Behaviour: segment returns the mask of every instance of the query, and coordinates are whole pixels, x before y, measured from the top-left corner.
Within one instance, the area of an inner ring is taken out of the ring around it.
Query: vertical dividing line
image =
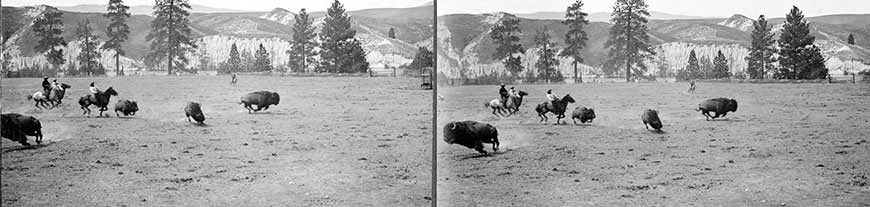
[[[437,146],[437,113],[437,106],[438,98],[437,100],[438,88],[438,70],[437,59],[438,55],[437,44],[438,40],[437,35],[437,16],[438,18],[437,10],[438,0],[433,0],[433,20],[432,24],[433,36],[432,47],[434,56],[432,73],[430,77],[432,84],[432,132],[431,149],[432,153],[431,162],[432,169],[431,174],[431,207],[437,207],[437,152],[436,154]]]

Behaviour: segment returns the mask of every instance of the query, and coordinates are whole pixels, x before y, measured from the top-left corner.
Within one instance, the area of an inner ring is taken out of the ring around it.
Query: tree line
[[[367,53],[359,40],[355,37],[356,31],[351,28],[352,20],[340,2],[335,0],[328,9],[320,35],[315,32],[314,21],[303,7],[295,17],[295,22],[292,26],[291,49],[285,52],[289,57],[289,62],[277,68],[273,68],[270,57],[277,54],[269,54],[264,45],[260,44],[253,56],[246,52],[240,52],[235,42],[231,47],[229,59],[218,64],[218,71],[222,73],[276,71],[285,73],[286,68],[293,72],[355,73],[368,71],[370,66],[365,57]],[[128,38],[130,28],[125,21],[130,17],[129,8],[122,0],[109,0],[107,11],[103,16],[109,20],[106,30],[106,41],[96,35],[89,19],[82,20],[75,29],[75,38],[80,42],[82,50],[76,58],[79,63],[77,67],[60,68],[68,59],[63,48],[68,44],[64,37],[63,13],[56,9],[49,9],[35,20],[32,29],[37,36],[38,42],[34,47],[35,52],[43,54],[52,68],[29,67],[25,69],[50,73],[64,71],[66,75],[103,75],[107,72],[100,62],[101,54],[99,50],[110,50],[114,52],[116,75],[125,75],[120,63],[120,57],[126,54],[122,45]],[[165,67],[169,75],[180,71],[196,73],[196,69],[187,67],[190,61],[187,55],[199,48],[200,55],[199,64],[206,68],[212,61],[205,50],[193,39],[190,18],[191,7],[187,0],[155,0],[151,29],[145,39],[150,42],[149,52],[145,57],[146,65],[154,67]],[[416,67],[432,67],[434,63],[434,54],[425,47],[421,47],[411,66]],[[4,42],[14,31],[4,28],[3,33]],[[388,36],[395,39],[397,31],[391,27]],[[14,21],[4,17],[4,22],[9,22],[14,27]]]
[[[556,68],[559,64],[557,57],[570,57],[574,66],[575,82],[582,82],[582,77],[578,76],[577,65],[583,63],[581,52],[584,48],[588,37],[584,31],[584,26],[588,24],[587,13],[582,12],[583,1],[577,0],[567,7],[565,19],[561,22],[568,27],[565,37],[565,45],[561,50],[551,41],[547,28],[539,28],[533,37],[538,57],[535,66],[539,73],[525,72],[522,56],[527,51],[520,43],[521,30],[519,26],[521,19],[508,13],[490,29],[489,35],[496,45],[492,58],[501,62],[509,75],[509,79],[522,78],[528,82],[547,81],[562,81],[561,71]],[[815,39],[810,33],[810,25],[796,6],[787,15],[779,40],[774,39],[774,35],[763,14],[753,22],[750,51],[746,75],[753,79],[773,78],[780,79],[826,79],[828,71],[824,64],[825,60],[817,46],[813,44]],[[653,49],[647,24],[649,16],[648,5],[644,0],[617,0],[613,7],[609,37],[605,43],[608,53],[602,72],[607,76],[624,75],[626,81],[641,79],[654,79],[656,75],[661,77],[670,75],[668,66],[663,57],[658,57]],[[693,49],[688,55],[688,66],[677,70],[674,75],[680,80],[697,79],[721,79],[735,77],[744,79],[745,74],[735,74],[730,70],[727,59],[720,49],[711,60],[704,56],[700,60]],[[647,61],[658,62],[658,74],[647,75]],[[850,44],[854,44],[854,37],[850,34],[846,41]],[[482,77],[486,79],[494,79],[491,77]]]

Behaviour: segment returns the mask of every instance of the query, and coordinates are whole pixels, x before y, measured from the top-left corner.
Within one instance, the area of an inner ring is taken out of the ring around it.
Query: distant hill
[[[728,18],[673,19],[667,20],[651,19],[647,25],[650,29],[651,39],[659,56],[672,71],[686,66],[686,59],[690,50],[695,49],[700,57],[712,60],[715,53],[720,50],[727,56],[733,72],[743,72],[747,66],[744,58],[748,55],[752,19],[738,14]],[[457,78],[463,73],[466,77],[504,71],[502,64],[491,57],[495,50],[495,46],[487,33],[494,24],[504,17],[505,13],[493,14],[453,14],[438,17],[438,69],[449,78]],[[816,44],[822,48],[824,57],[828,58],[827,66],[833,73],[866,69],[870,69],[870,26],[866,25],[870,20],[870,13],[859,15],[830,15],[807,18],[812,28],[811,34],[816,37]],[[558,47],[564,47],[564,34],[567,29],[558,19],[541,19],[520,17],[521,44],[528,49],[523,59],[528,69],[534,70],[534,62],[537,58],[532,37],[536,30],[546,26]],[[608,39],[610,23],[593,21],[587,26],[586,31],[589,36],[586,47],[582,53],[585,60],[584,74],[594,73],[601,68],[606,60],[607,49],[603,45]],[[571,59],[561,58],[559,67],[566,76],[574,72],[570,65]],[[784,19],[770,19],[777,33],[781,29]],[[849,45],[845,42],[848,34],[853,34],[858,40],[858,45]],[[651,73],[655,72],[658,65],[655,61],[648,61]]]
[[[72,6],[64,7],[55,7],[58,9],[64,11],[76,12],[83,13],[105,13],[107,8],[107,4],[83,4],[81,5]],[[245,12],[242,10],[229,9],[221,8],[217,8],[194,4],[191,4],[192,11],[196,13],[206,13],[229,12]],[[130,7],[129,12],[134,15],[152,15],[153,10],[153,6],[145,5],[135,5]]]
[[[560,11],[558,12],[545,12],[523,13],[519,13],[514,15],[523,18],[531,19],[554,20],[560,20],[565,19],[565,11]],[[661,12],[654,11],[650,11],[650,19],[665,20],[692,19],[702,19],[706,17],[689,16],[685,15],[678,15]],[[591,12],[587,17],[588,20],[592,22],[609,22],[612,18],[609,12]]]
[[[292,36],[292,26],[296,14],[285,9],[277,8],[268,12],[244,12],[207,9],[202,12],[194,9],[190,17],[193,34],[201,48],[188,55],[190,60],[198,60],[201,55],[208,55],[215,63],[225,61],[231,44],[236,43],[241,51],[253,53],[261,42],[271,52],[273,65],[277,66],[287,64],[288,58],[289,40]],[[421,7],[370,9],[348,12],[352,19],[352,27],[368,53],[367,58],[373,67],[397,66],[410,63],[414,56],[419,45],[432,48],[433,24],[433,6],[419,6]],[[4,42],[3,53],[15,57],[12,62],[14,66],[44,65],[47,61],[40,55],[34,53],[32,48],[37,43],[31,30],[32,21],[47,10],[56,8],[45,6],[35,7],[2,7],[3,11],[16,14],[23,26],[19,28],[14,28],[14,35]],[[131,67],[143,67],[142,59],[148,52],[149,43],[145,37],[150,31],[150,25],[153,17],[146,15],[134,15],[127,21],[131,28],[130,39],[123,45],[127,52],[127,56],[122,58]],[[98,12],[75,12],[63,10],[64,38],[71,43],[66,50],[70,64],[78,64],[74,58],[79,50],[73,33],[78,22],[84,19],[90,19],[97,35],[104,38],[107,19],[102,16],[104,7]],[[311,15],[319,32],[325,13],[314,11]],[[395,40],[386,36],[391,27],[398,31]],[[105,58],[104,66],[114,66],[113,60]],[[199,67],[198,61],[191,61],[190,67]],[[109,52],[104,52],[104,56],[112,56]]]

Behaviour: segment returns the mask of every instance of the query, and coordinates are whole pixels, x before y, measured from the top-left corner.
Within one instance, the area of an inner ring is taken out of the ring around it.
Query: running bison
[[[738,107],[737,101],[733,99],[723,98],[715,98],[713,99],[705,100],[698,105],[697,111],[701,111],[702,115],[704,115],[707,120],[723,117],[729,112],[736,112]],[[710,116],[709,112],[714,112],[715,114],[714,116]]]
[[[642,120],[647,130],[650,126],[655,130],[660,132],[662,127],[662,123],[660,119],[656,110],[650,109],[646,109],[642,115]]]
[[[244,106],[250,113],[268,109],[270,105],[278,105],[280,98],[279,94],[275,92],[263,91],[252,92],[247,94],[241,98],[241,102]],[[251,105],[257,105],[256,109],[252,108]]]
[[[12,113],[0,115],[0,121],[2,125],[2,129],[0,129],[0,134],[4,137],[20,143],[25,146],[31,146],[27,141],[26,136],[36,136],[35,140],[37,144],[41,144],[43,136],[41,130],[42,126],[40,121],[34,117]]]
[[[443,127],[444,141],[450,144],[458,144],[473,149],[482,154],[488,154],[484,149],[483,143],[491,143],[493,151],[497,151],[499,145],[497,128],[489,124],[472,121],[462,121],[460,122],[452,122],[448,123]]]
[[[576,119],[579,119],[581,123],[587,123],[587,122],[591,123],[593,119],[597,118],[596,117],[594,109],[590,108],[582,107],[577,107],[573,110],[572,115],[572,117],[571,117],[574,122],[575,126],[577,123]]]
[[[184,110],[189,122],[191,122],[191,117],[197,122],[201,125],[205,124],[204,123],[205,117],[201,109],[201,107],[199,103],[193,102],[188,102]]]
[[[114,110],[116,114],[116,116],[120,117],[119,112],[120,112],[126,116],[130,116],[135,115],[135,114],[139,109],[136,101],[124,100],[119,100],[115,105]]]

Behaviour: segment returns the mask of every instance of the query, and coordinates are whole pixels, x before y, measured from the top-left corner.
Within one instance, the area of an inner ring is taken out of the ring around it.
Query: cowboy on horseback
[[[97,87],[96,87],[94,82],[93,82],[91,83],[90,84],[89,91],[95,96],[101,92],[101,90]]]
[[[558,98],[555,94],[552,94],[552,89],[549,89],[547,92],[546,97],[550,102],[551,104],[555,104],[555,101],[559,99]]]
[[[501,100],[503,107],[507,107],[506,105],[507,99],[509,96],[508,92],[505,88],[505,85],[503,84],[501,84],[501,89],[500,87],[499,92]]]
[[[46,93],[44,94],[49,94],[49,93],[52,88],[52,84],[49,82],[48,77],[49,76],[44,76],[44,79],[42,83],[43,91]]]

